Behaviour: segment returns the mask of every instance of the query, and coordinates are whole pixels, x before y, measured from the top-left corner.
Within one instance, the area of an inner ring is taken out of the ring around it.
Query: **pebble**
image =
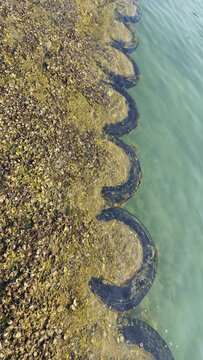
[[[71,310],[75,311],[77,305],[77,301],[75,298],[73,301],[73,304],[70,306]]]
[[[17,339],[21,337],[21,332],[17,332],[16,336],[15,336]]]

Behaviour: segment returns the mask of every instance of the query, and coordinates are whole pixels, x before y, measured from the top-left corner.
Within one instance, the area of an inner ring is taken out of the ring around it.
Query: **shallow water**
[[[141,22],[134,27],[140,39],[139,46],[133,56],[140,69],[142,77],[138,86],[130,91],[136,101],[138,109],[142,116],[139,122],[139,127],[129,136],[124,140],[128,143],[136,145],[139,158],[144,176],[142,183],[135,196],[127,204],[127,209],[138,217],[149,231],[160,252],[158,272],[155,282],[147,296],[139,307],[134,310],[135,317],[146,318],[150,324],[150,319],[157,321],[157,328],[161,336],[168,342],[176,360],[203,359],[203,328],[202,324],[203,302],[203,288],[202,284],[203,272],[202,252],[203,248],[202,234],[203,230],[203,170],[202,161],[203,143],[202,138],[203,128],[201,111],[203,87],[203,37],[203,0],[185,1],[172,0],[168,2],[159,0],[140,0],[143,14]]]

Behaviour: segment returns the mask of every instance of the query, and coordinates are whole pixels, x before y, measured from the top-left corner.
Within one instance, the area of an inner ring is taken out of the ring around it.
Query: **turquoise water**
[[[160,254],[158,273],[154,284],[148,295],[139,308],[134,311],[134,316],[153,318],[157,321],[159,334],[169,343],[176,360],[203,360],[203,159],[203,118],[202,114],[203,90],[203,0],[184,1],[140,0],[143,13],[142,20],[135,28],[140,40],[139,46],[133,56],[141,71],[142,77],[138,86],[130,91],[136,101],[139,111],[142,116],[139,122],[139,126],[125,141],[136,146],[144,177],[141,186],[132,200],[125,206],[142,221],[151,234]]]

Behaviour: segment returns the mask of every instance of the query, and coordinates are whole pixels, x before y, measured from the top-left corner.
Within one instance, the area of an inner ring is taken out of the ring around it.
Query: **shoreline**
[[[2,358],[19,359],[86,359],[109,359],[109,351],[114,351],[115,358],[129,353],[129,347],[122,337],[118,338],[117,313],[108,308],[90,291],[89,282],[94,277],[122,286],[140,265],[143,251],[139,240],[124,224],[113,219],[110,228],[95,218],[108,204],[121,204],[134,194],[141,181],[141,169],[133,149],[121,141],[118,137],[131,131],[137,124],[138,112],[134,115],[135,104],[124,89],[135,85],[139,79],[139,70],[126,51],[137,47],[137,41],[128,26],[124,27],[126,39],[116,38],[112,47],[106,44],[112,40],[110,35],[114,24],[123,31],[123,22],[115,17],[117,2],[107,1],[86,1],[81,4],[78,0],[67,3],[62,1],[57,4],[53,2],[36,1],[34,5],[29,1],[19,3],[8,0],[3,6],[0,21],[2,33],[3,73],[0,79],[3,110],[1,118],[2,140],[1,213],[3,241],[1,247],[2,260],[1,264],[0,303],[2,307],[0,329]],[[139,346],[133,346],[132,356],[138,356],[142,359],[151,359],[151,355]],[[123,264],[132,257],[132,238],[136,249],[134,263],[123,271]],[[135,20],[141,16],[133,6]],[[122,259],[123,241],[126,249]],[[113,241],[121,236],[120,242]],[[111,116],[112,123],[106,120]],[[112,241],[107,241],[108,236]]]

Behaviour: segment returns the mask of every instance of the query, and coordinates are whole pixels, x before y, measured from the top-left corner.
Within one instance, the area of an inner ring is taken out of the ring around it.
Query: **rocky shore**
[[[126,118],[130,110],[127,98],[107,83],[120,74],[130,81],[134,76],[134,69],[129,57],[108,44],[113,40],[124,44],[129,43],[136,47],[136,38],[132,38],[132,33],[115,15],[119,4],[121,12],[125,7],[125,2],[98,0],[21,0],[6,0],[0,3],[0,121],[0,270],[0,359],[9,360],[42,359],[121,359],[126,354],[130,357],[144,360],[152,358],[150,354],[138,346],[124,344],[124,337],[118,333],[117,313],[108,307],[90,291],[89,282],[92,277],[100,277],[118,285],[123,284],[140,266],[142,259],[142,247],[131,231],[126,231],[126,225],[113,220],[110,224],[99,222],[95,217],[109,202],[102,195],[102,188],[107,185],[112,187],[126,182],[132,167],[127,152],[103,134],[104,124],[114,124]],[[137,181],[141,180],[141,172]]]

